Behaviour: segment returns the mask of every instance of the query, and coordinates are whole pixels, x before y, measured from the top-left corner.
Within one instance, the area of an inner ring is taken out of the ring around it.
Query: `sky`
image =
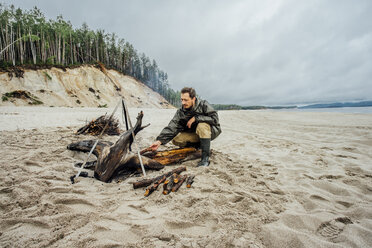
[[[4,1],[0,2],[14,5],[23,9],[29,9],[36,5],[44,13],[47,19],[54,19],[60,14],[76,28],[80,27],[85,21],[92,30],[103,29],[108,33],[113,33],[131,43],[139,53],[144,53],[149,57],[156,60],[160,68],[168,74],[171,87],[176,91],[185,86],[194,87],[200,97],[212,103],[248,105],[284,105],[342,101],[372,100],[372,0],[233,0],[228,1],[218,0],[105,0],[73,0],[12,0]]]

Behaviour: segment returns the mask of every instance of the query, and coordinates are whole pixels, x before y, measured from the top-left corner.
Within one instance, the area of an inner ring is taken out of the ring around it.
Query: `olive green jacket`
[[[215,139],[221,132],[221,128],[219,122],[218,114],[213,108],[206,100],[202,100],[196,99],[195,104],[192,109],[185,109],[182,107],[178,109],[172,120],[169,122],[168,126],[163,129],[160,134],[156,139],[156,140],[160,141],[163,145],[167,143],[173,139],[178,133],[183,132],[195,132],[198,123],[206,123],[210,124],[211,128],[211,140]],[[191,127],[192,128],[187,128],[187,122],[193,117],[195,117],[195,121]]]

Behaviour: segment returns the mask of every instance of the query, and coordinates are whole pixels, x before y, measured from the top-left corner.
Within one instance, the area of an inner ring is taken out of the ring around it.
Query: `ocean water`
[[[353,113],[368,114],[372,114],[372,107],[344,107],[340,108],[320,108],[300,109],[285,109],[274,110],[272,111],[277,111],[296,112],[329,112],[348,113]]]

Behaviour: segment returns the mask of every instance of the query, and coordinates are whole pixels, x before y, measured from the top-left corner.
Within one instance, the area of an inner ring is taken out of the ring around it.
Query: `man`
[[[149,147],[155,152],[160,146],[165,144],[172,140],[173,144],[182,147],[186,147],[191,146],[196,147],[200,147],[202,151],[202,156],[201,160],[198,164],[198,166],[209,166],[210,144],[211,140],[215,139],[221,132],[221,128],[219,123],[218,114],[206,100],[199,100],[196,96],[196,91],[192,88],[186,87],[181,90],[181,97],[182,107],[178,109],[175,115],[168,125],[161,132],[154,143]]]

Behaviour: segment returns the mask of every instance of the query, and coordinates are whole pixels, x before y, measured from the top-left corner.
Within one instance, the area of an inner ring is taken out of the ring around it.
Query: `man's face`
[[[181,93],[181,100],[183,108],[188,109],[194,106],[196,98],[197,97],[191,98],[189,94],[190,93]]]

